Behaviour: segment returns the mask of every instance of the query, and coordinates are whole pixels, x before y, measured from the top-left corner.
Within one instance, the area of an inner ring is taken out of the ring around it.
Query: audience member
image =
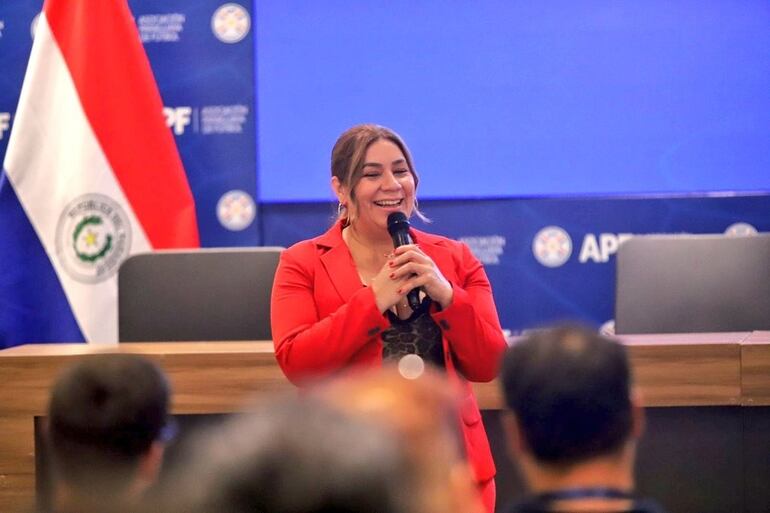
[[[162,459],[165,437],[168,433],[169,386],[161,370],[152,362],[137,355],[115,353],[90,356],[72,365],[57,379],[52,390],[48,412],[47,441],[52,459],[54,490],[52,509],[59,513],[74,513],[114,511],[130,506],[140,499],[144,491],[155,481]]]
[[[161,503],[149,511],[177,513],[420,513],[413,508],[414,485],[408,480],[407,457],[390,432],[366,421],[354,418],[309,397],[284,399],[261,406],[253,412],[233,417],[224,424],[194,436],[187,445],[190,453],[179,464]]]
[[[511,414],[504,419],[511,454],[518,464],[531,491],[531,495],[509,509],[508,513],[528,513],[552,511],[592,511],[662,512],[662,508],[652,501],[634,496],[634,464],[636,444],[643,428],[643,410],[632,390],[629,362],[624,346],[587,329],[576,327],[561,327],[537,332],[515,343],[504,355],[501,377],[504,397]]]
[[[461,426],[460,389],[452,386],[444,375],[427,367],[421,375],[413,379],[405,379],[393,365],[380,368],[351,373],[329,383],[317,391],[318,395],[341,410],[391,429],[397,434],[400,444],[408,453],[412,466],[410,479],[418,488],[417,512],[425,513],[483,513],[485,508],[474,479],[472,469],[467,459]]]

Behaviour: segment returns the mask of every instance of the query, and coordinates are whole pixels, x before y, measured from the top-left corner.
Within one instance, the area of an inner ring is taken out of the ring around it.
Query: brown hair
[[[352,127],[345,131],[337,140],[332,150],[331,161],[331,174],[339,180],[340,184],[346,187],[350,192],[351,199],[355,202],[354,189],[360,179],[367,150],[375,142],[382,139],[390,141],[400,149],[404,156],[415,183],[415,191],[419,182],[419,177],[414,167],[411,154],[406,144],[398,134],[389,128],[374,124],[361,124]],[[350,222],[347,205],[341,205],[339,218],[345,219],[345,225]],[[418,210],[416,198],[412,211],[423,221],[429,220]]]
[[[315,396],[344,412],[390,430],[400,441],[411,462],[410,481],[416,482],[422,492],[417,510],[426,513],[461,511],[465,513],[478,513],[483,510],[466,452],[461,426],[461,414],[462,396],[459,387],[450,383],[445,375],[427,368],[417,379],[405,379],[394,365],[386,365],[375,369],[356,369],[341,375],[315,389]]]

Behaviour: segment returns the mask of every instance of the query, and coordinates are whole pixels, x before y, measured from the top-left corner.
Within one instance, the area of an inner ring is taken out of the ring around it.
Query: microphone
[[[409,231],[410,225],[405,214],[398,211],[390,214],[387,219],[387,228],[393,242],[395,248],[405,245],[413,243]],[[411,289],[407,294],[408,304],[412,310],[416,311],[420,305],[419,288]]]

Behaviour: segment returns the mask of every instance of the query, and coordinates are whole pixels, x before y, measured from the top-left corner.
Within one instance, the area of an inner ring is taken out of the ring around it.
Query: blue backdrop
[[[745,234],[753,229],[770,232],[770,195],[706,197],[683,196],[632,198],[489,199],[468,201],[454,200],[433,200],[421,203],[421,209],[434,221],[428,226],[415,220],[415,227],[466,241],[484,264],[490,278],[503,327],[515,333],[553,321],[579,320],[598,326],[612,320],[614,315],[615,255],[620,241],[634,235],[657,233],[714,233]],[[331,222],[334,206],[329,203],[285,204],[263,205],[264,238],[267,245],[287,245],[327,229]],[[569,243],[569,252],[560,253],[565,241]]]
[[[517,331],[567,316],[601,324],[613,318],[614,256],[619,241],[639,233],[714,233],[770,230],[770,5],[766,1],[688,0],[638,2],[630,0],[431,2],[277,1],[129,0],[163,98],[167,123],[175,135],[196,201],[203,246],[286,245],[322,232],[330,225],[334,207],[329,189],[329,153],[338,134],[354,123],[377,121],[401,132],[415,155],[423,207],[435,223],[425,229],[465,240],[487,266],[504,327]],[[31,26],[42,0],[3,0],[0,4],[0,159],[4,154],[32,41]]]
[[[394,128],[409,142],[422,178],[421,197],[438,198],[768,190],[770,186],[770,29],[770,4],[765,0],[551,0],[540,3],[526,0],[357,2],[338,0],[319,2],[256,1],[259,102],[260,187],[262,200],[287,201],[330,198],[327,182],[328,153],[337,135],[351,124],[374,121]]]

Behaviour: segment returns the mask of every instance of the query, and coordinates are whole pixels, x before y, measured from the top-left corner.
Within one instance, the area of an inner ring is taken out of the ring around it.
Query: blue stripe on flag
[[[0,349],[27,343],[83,342],[84,338],[78,326],[54,269],[41,243],[4,172],[0,176]]]

